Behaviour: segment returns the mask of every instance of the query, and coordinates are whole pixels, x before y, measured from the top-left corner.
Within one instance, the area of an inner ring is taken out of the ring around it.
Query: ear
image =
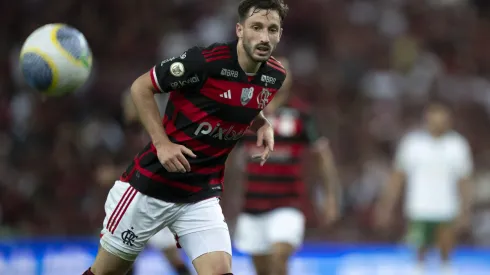
[[[236,34],[238,38],[242,38],[243,36],[243,28],[242,24],[238,22],[236,25]]]

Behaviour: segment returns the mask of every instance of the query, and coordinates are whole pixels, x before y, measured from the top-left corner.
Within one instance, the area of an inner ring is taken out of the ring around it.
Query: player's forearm
[[[471,211],[473,200],[473,190],[471,184],[471,182],[469,178],[464,178],[459,181],[460,196],[461,204],[461,212],[465,214],[467,214],[471,213]]]
[[[391,212],[398,198],[400,197],[404,181],[404,174],[398,171],[392,172],[392,174],[379,203],[377,207],[386,211]]]
[[[162,124],[158,107],[156,102],[154,98],[152,87],[148,85],[144,79],[146,75],[144,75],[137,79],[133,84],[131,88],[131,95],[139,115],[140,119],[142,123],[149,135],[154,145],[156,146],[163,143],[169,142],[169,138],[166,134]]]
[[[250,128],[253,132],[257,132],[261,127],[267,124],[271,125],[270,124],[270,122],[268,121],[263,113],[264,112],[260,112],[257,116],[252,122]]]
[[[340,191],[340,181],[333,157],[330,152],[320,152],[320,167],[321,175],[325,188],[326,196],[328,199],[328,201],[332,201],[337,202],[337,197]]]

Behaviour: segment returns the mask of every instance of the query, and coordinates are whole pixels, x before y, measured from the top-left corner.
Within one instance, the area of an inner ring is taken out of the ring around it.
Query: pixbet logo
[[[209,122],[202,122],[195,131],[194,133],[196,136],[200,134],[204,135],[208,135],[214,138],[216,138],[220,140],[237,140],[241,138],[245,133],[248,128],[248,127],[239,131],[234,130],[234,126],[233,125],[227,128],[222,127],[219,122],[214,128]]]

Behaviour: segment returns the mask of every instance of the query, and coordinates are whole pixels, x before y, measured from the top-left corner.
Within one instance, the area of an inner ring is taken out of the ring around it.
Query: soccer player
[[[451,274],[450,261],[450,254],[455,243],[457,230],[468,225],[471,205],[470,176],[472,172],[472,158],[470,148],[467,141],[462,135],[451,129],[451,117],[450,112],[446,106],[436,103],[429,105],[425,112],[426,129],[410,132],[403,138],[397,149],[393,171],[385,192],[377,207],[377,215],[378,225],[385,228],[389,225],[393,210],[403,186],[406,181],[405,214],[409,221],[407,241],[416,247],[418,254],[418,264],[415,271],[416,274],[426,274],[423,266],[428,248],[435,244],[440,251],[444,274]]]
[[[148,241],[148,245],[161,251],[165,256],[175,272],[179,275],[191,275],[190,271],[185,264],[179,253],[176,243],[176,241],[172,233],[168,228],[165,228],[157,233]],[[132,101],[131,92],[123,93],[122,107],[124,114],[124,120],[126,124],[133,125],[139,122],[136,107]],[[155,98],[162,118],[164,115],[166,103],[168,99],[165,94],[156,94]],[[131,275],[134,275],[134,270],[132,269],[126,274]]]
[[[244,212],[238,217],[237,226],[234,238],[237,249],[252,256],[257,275],[283,275],[287,274],[289,258],[303,241],[305,218],[301,210],[302,204],[307,198],[307,189],[302,178],[302,168],[301,159],[308,148],[312,149],[325,186],[326,196],[324,211],[327,221],[334,221],[338,215],[337,210],[338,178],[332,155],[327,140],[318,135],[311,115],[302,108],[296,106],[289,101],[290,85],[290,72],[279,94],[265,110],[265,114],[272,124],[275,132],[275,149],[269,158],[268,163],[263,166],[253,156],[258,153],[255,140],[252,136],[245,136],[242,147],[247,153],[245,199]],[[287,70],[287,60],[279,59]]]
[[[273,129],[262,112],[281,87],[286,75],[285,68],[270,55],[279,43],[282,32],[282,24],[288,9],[282,0],[243,0],[238,7],[239,21],[236,25],[237,40],[229,43],[217,43],[205,48],[197,47],[190,48],[179,56],[165,60],[137,79],[131,87],[131,93],[141,120],[150,137],[151,141],[136,157],[109,192],[105,207],[106,215],[101,233],[100,248],[93,264],[85,273],[98,275],[113,274],[125,274],[151,237],[166,226],[178,236],[180,244],[199,275],[231,274],[231,243],[228,229],[219,202],[223,189],[224,164],[231,151],[247,129],[257,133],[257,145],[264,149],[257,157],[264,164],[274,146]],[[153,93],[171,92],[162,123]]]

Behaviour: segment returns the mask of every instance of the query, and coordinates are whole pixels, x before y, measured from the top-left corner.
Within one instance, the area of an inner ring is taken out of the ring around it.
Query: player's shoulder
[[[233,56],[232,53],[232,45],[229,43],[220,42],[216,42],[205,47],[200,48],[200,53],[203,57],[206,63],[217,63],[228,60],[231,60]]]
[[[450,142],[464,146],[468,146],[468,140],[462,134],[454,130],[447,133],[446,136],[449,142]]]
[[[285,68],[281,63],[281,62],[277,60],[274,56],[270,56],[268,60],[266,61],[266,65],[268,69],[271,74],[274,74],[274,77],[282,79],[285,79],[287,74],[287,70]]]

